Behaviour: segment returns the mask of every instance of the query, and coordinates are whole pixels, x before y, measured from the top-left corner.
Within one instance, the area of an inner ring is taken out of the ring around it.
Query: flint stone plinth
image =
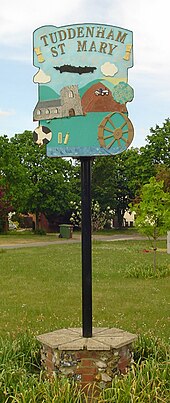
[[[116,374],[125,374],[127,371],[132,359],[132,344],[137,339],[137,335],[128,332],[121,329],[113,328],[93,328],[92,338],[84,338],[82,335],[82,328],[69,328],[67,329],[61,329],[48,333],[37,336],[37,338],[42,345],[41,352],[41,361],[43,366],[50,375],[58,376],[59,378],[66,377],[73,379],[80,383],[81,387],[85,388],[90,384],[96,383],[101,388],[107,387],[109,385]]]

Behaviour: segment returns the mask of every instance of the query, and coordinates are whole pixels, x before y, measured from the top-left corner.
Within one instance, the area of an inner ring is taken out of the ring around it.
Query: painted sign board
[[[132,88],[128,83],[128,69],[133,66],[133,36],[131,31],[113,26],[89,23],[58,27],[54,26],[44,26],[35,30],[33,35],[34,65],[38,70],[34,76],[33,81],[38,84],[38,101],[33,113],[33,120],[39,124],[34,133],[34,140],[39,144],[47,143],[47,156],[52,157],[64,157],[99,156],[114,155],[126,150],[133,140],[134,131],[133,126],[128,116],[127,103],[133,100],[134,93]]]

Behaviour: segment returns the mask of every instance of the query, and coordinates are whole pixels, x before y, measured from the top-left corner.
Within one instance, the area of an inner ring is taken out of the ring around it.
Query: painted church
[[[35,121],[46,120],[51,120],[51,119],[67,117],[83,115],[83,111],[81,103],[81,99],[78,90],[78,86],[76,85],[70,85],[72,86],[63,87],[60,92],[60,98],[52,100],[49,100],[39,101],[36,106],[33,113],[33,120]]]

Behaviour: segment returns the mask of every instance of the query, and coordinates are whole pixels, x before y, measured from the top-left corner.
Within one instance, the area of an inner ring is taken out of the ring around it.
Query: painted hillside
[[[82,97],[82,105],[83,111],[84,113],[93,112],[116,112],[114,111],[123,112],[127,112],[127,109],[125,104],[121,104],[116,102],[113,97],[111,91],[105,85],[100,82],[98,82],[94,84],[88,89],[87,90]]]

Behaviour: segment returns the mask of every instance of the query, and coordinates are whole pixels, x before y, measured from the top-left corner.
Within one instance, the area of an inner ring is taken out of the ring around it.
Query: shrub
[[[37,235],[46,235],[46,231],[43,229],[36,229],[35,231],[34,229],[34,234]]]
[[[125,271],[124,275],[125,277],[140,278],[160,278],[170,276],[170,267],[167,265],[158,265],[156,273],[153,269],[153,265],[146,264],[142,264],[138,263],[138,264],[134,266],[134,264],[129,265],[129,266]]]
[[[114,211],[110,209],[109,205],[104,212],[102,211],[98,201],[96,201],[92,200],[91,207],[91,217],[92,231],[97,231],[102,230],[106,226],[110,228],[111,226],[111,221],[113,217],[114,213]],[[71,201],[70,204],[71,209],[72,213],[70,220],[70,221],[74,226],[81,227],[81,201],[78,205],[76,202]]]

